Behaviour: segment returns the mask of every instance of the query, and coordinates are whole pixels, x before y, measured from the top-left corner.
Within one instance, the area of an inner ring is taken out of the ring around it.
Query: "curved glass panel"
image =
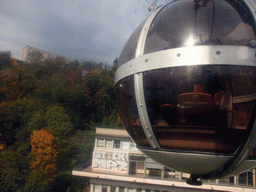
[[[237,149],[245,135],[249,121],[256,117],[251,117],[256,99],[256,67],[234,66],[186,66],[184,67],[175,67],[144,72],[144,89],[145,99],[150,120],[156,137],[162,149],[209,152],[226,153],[233,153]]]
[[[134,59],[135,58],[135,54],[137,46],[137,43],[142,29],[146,20],[145,20],[138,26],[130,37],[126,44],[125,45],[120,55],[119,60],[117,66],[118,64],[118,68],[119,67],[130,60]]]
[[[250,154],[247,159],[252,160],[256,160],[256,148],[254,148],[250,153]]]
[[[121,117],[123,123],[127,131],[137,145],[141,147],[150,147],[150,146],[143,130],[140,120],[137,108],[135,96],[134,83],[134,76],[130,76],[126,78],[125,78],[118,82],[116,86],[116,92],[118,101],[119,113]]]
[[[148,34],[145,46],[144,54],[150,53],[162,50],[173,48],[200,45],[231,45],[250,46],[250,41],[255,39],[255,20],[237,0],[220,0],[216,1],[208,0],[199,0],[195,1],[189,0],[184,0],[182,1],[174,1],[161,10],[159,14],[155,18],[152,23]]]

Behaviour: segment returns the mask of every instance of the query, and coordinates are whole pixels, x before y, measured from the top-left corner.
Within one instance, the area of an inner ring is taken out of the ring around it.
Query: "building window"
[[[130,156],[129,159],[129,175],[144,176],[145,174],[145,165],[144,160],[146,159],[142,156]]]
[[[116,192],[116,187],[115,186],[111,186],[110,191],[111,192]]]
[[[107,187],[108,186],[104,185],[102,187],[102,192],[107,192]]]
[[[100,192],[99,189],[99,185],[94,185],[94,192]]]
[[[114,140],[114,148],[116,149],[120,149],[120,148],[121,144],[120,146],[121,141],[119,140]]]
[[[247,172],[241,173],[239,176],[239,185],[244,186],[252,186],[253,184],[253,175],[251,171],[249,171]]]
[[[124,192],[124,189],[126,188],[122,187],[119,187],[119,192]]]
[[[129,175],[136,175],[136,162],[132,161],[130,161],[129,166]]]
[[[175,170],[165,167],[164,168],[164,178],[169,179],[175,179],[175,178],[176,174]],[[179,177],[176,178],[177,179],[179,179]]]
[[[149,158],[146,158],[145,162],[146,174],[148,176],[157,177],[161,177],[163,169],[163,166],[153,160]]]
[[[97,147],[105,147],[105,140],[103,139],[97,139]]]
[[[113,140],[109,139],[106,139],[106,148],[112,149],[113,147]]]
[[[122,149],[125,150],[130,150],[130,141],[122,141]]]
[[[133,188],[128,188],[128,192],[133,192]]]

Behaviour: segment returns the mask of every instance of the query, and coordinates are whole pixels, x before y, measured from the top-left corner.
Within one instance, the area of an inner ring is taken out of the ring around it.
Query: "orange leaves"
[[[19,86],[17,81],[13,81],[15,82],[11,82],[11,84],[10,84],[8,93],[6,94],[7,100],[15,101],[16,100],[22,96],[20,89],[20,86]]]
[[[5,94],[6,101],[9,102],[13,102],[17,100],[17,99],[22,97],[22,93],[21,92],[20,87],[17,81],[14,81],[10,82],[8,86],[4,86],[1,88],[0,89],[0,93],[1,91],[4,96]]]
[[[43,129],[42,129],[38,131],[34,130],[32,135],[31,136],[31,143],[30,141],[31,147],[31,151],[32,153],[35,157],[34,161],[31,162],[30,166],[32,170],[31,171],[35,173],[35,176],[39,174],[41,178],[44,182],[49,184],[53,182],[53,181],[56,177],[56,162],[57,154],[58,154],[55,148],[56,148],[54,143],[53,140],[54,137],[47,131]]]

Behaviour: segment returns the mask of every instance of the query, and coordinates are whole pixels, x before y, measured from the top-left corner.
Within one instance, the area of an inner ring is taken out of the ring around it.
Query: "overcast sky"
[[[113,60],[120,55],[122,49],[131,34],[139,23],[151,14],[147,9],[149,5],[148,2],[154,2],[151,0],[62,0],[0,0],[0,51],[10,50],[14,58],[21,59],[21,51],[27,45],[72,59],[100,61],[112,64]],[[166,0],[159,0],[158,5],[166,4]]]

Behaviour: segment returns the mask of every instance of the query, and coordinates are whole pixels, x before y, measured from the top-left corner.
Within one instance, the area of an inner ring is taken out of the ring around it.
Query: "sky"
[[[138,25],[153,12],[148,12],[148,7],[154,0],[0,0],[0,51],[11,51],[13,57],[17,59],[21,59],[21,53],[23,48],[27,45],[55,54],[65,57],[72,60],[77,59],[81,61],[87,60],[112,64],[115,58],[119,56],[125,44],[129,37]],[[164,5],[169,1],[163,0],[159,0],[157,5]]]

